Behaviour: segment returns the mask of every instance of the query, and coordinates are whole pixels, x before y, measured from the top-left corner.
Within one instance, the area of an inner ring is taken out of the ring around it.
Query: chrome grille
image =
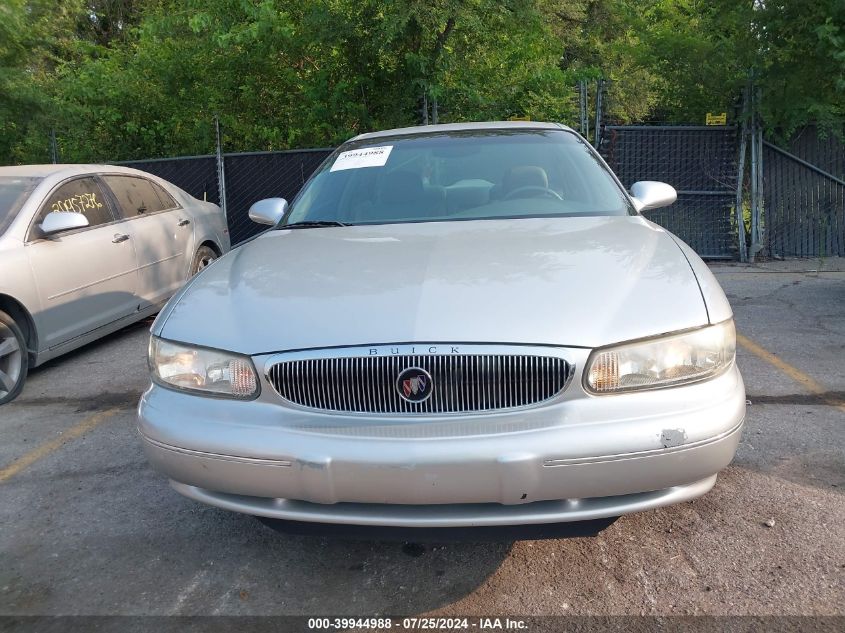
[[[571,373],[571,368],[567,361],[556,356],[496,354],[426,355],[407,355],[301,358],[277,362],[269,367],[268,378],[279,395],[292,403],[309,408],[328,411],[385,414],[459,413],[506,410],[537,404],[552,398],[563,390]],[[401,397],[396,385],[399,374],[407,368],[422,368],[431,375],[433,387],[432,395],[424,402],[410,402]]]

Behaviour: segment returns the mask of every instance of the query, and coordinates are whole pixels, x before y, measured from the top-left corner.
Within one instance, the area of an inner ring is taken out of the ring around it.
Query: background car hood
[[[683,253],[667,232],[640,217],[568,218],[439,222],[270,231],[215,262],[171,301],[153,331],[165,338],[250,354],[317,347],[415,342],[501,342],[593,347],[706,324],[708,316],[697,281]]]

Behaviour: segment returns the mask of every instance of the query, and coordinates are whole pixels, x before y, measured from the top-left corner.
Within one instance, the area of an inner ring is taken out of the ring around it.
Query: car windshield
[[[348,224],[388,223],[533,217],[556,217],[592,215],[626,215],[635,212],[620,187],[592,150],[576,134],[563,130],[521,129],[491,129],[383,137],[346,143],[330,156],[297,197],[280,227],[301,222],[334,222]]]
[[[33,177],[16,177],[0,176],[0,235],[3,234],[16,216],[26,199],[41,179]]]

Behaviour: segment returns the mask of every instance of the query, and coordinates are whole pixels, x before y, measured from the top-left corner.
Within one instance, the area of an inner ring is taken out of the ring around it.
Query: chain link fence
[[[281,197],[292,201],[310,175],[333,150],[329,149],[306,149],[288,151],[224,154],[225,187],[220,187],[217,159],[215,155],[124,162],[119,164],[151,173],[171,182],[197,198],[221,204],[221,190],[224,191],[231,243],[235,245],[262,231],[264,227],[249,221],[248,210],[253,203],[264,198]]]
[[[228,154],[224,157],[227,210],[231,238],[234,245],[262,231],[264,228],[248,219],[248,208],[255,202],[264,198],[281,197],[291,202],[311,174],[333,150],[329,149],[313,149],[307,150],[234,154]]]
[[[170,182],[199,199],[206,200],[220,205],[216,157],[212,155],[160,159],[155,159],[115,163],[154,174]]]
[[[737,129],[731,126],[604,126],[599,150],[627,188],[639,180],[660,180],[673,185],[679,193],[675,205],[646,212],[647,217],[679,236],[705,259],[738,259],[738,236],[746,237],[748,217],[747,196],[737,190]],[[845,145],[835,137],[821,138],[811,128],[796,138],[787,150],[764,141],[762,167],[764,171],[761,219],[763,256],[845,256]],[[237,244],[263,230],[248,219],[248,209],[255,201],[270,197],[294,198],[310,175],[333,150],[325,148],[288,151],[224,154],[225,187],[219,182],[217,157],[213,155],[125,162],[121,163],[158,175],[198,198],[220,204],[224,192],[232,244]],[[737,200],[743,201],[741,212],[736,214]]]
[[[737,129],[731,126],[607,126],[601,137],[599,151],[627,188],[638,180],[654,180],[666,182],[678,190],[678,200],[672,206],[645,212],[646,217],[677,235],[687,243],[703,258],[732,259],[738,257],[737,222],[734,211],[737,185]]]
[[[729,127],[709,127],[607,126],[599,149],[627,187],[637,180],[662,180],[674,186],[679,192],[678,201],[671,207],[648,212],[648,217],[681,237],[705,258],[732,258],[736,256],[736,231],[733,215],[733,199],[736,187],[736,129]],[[327,148],[303,150],[224,154],[225,188],[220,187],[215,155],[127,162],[122,164],[152,173],[172,182],[194,196],[219,204],[223,188],[232,243],[237,244],[260,232],[263,228],[248,219],[248,209],[255,201],[270,197],[281,197],[292,200],[310,175],[333,150]]]

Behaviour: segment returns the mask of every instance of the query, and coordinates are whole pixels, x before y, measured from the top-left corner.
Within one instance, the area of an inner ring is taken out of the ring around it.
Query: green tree
[[[115,40],[88,58],[68,60],[55,71],[52,93],[62,124],[63,153],[78,160],[115,160],[136,157],[210,152],[213,146],[211,119],[219,113],[227,150],[258,150],[335,144],[358,132],[417,123],[416,101],[425,91],[444,105],[442,120],[500,118],[521,113],[544,119],[565,119],[573,114],[572,78],[559,67],[561,47],[546,19],[547,3],[532,0],[396,2],[321,0],[303,4],[279,0],[190,0],[145,5],[138,26],[124,42]]]
[[[757,80],[763,91],[762,102],[764,120],[771,131],[784,138],[789,137],[796,129],[809,123],[818,124],[822,129],[842,133],[845,116],[845,3],[841,0],[815,0],[811,2],[795,0],[767,0],[758,5],[753,17],[755,34],[760,42],[755,63]]]
[[[73,26],[74,6],[43,0],[4,0],[0,5],[0,159],[11,163],[20,158],[34,156],[45,161],[49,154],[48,136],[51,122],[49,115],[50,103],[44,88],[58,62],[72,44],[75,34]],[[38,143],[28,144],[34,134],[40,135]]]
[[[840,0],[509,0],[309,0],[5,0],[0,6],[0,163],[47,160],[50,128],[57,129],[62,157],[68,161],[113,160],[212,152],[215,114],[220,116],[226,150],[263,150],[333,145],[361,131],[419,124],[419,101],[424,94],[438,102],[440,122],[507,118],[515,115],[574,123],[577,119],[576,81],[601,77],[611,80],[605,112],[618,121],[702,122],[707,111],[738,112],[739,100],[750,73],[763,92],[763,112],[770,131],[786,136],[808,122],[839,130],[845,117],[845,4]]]

